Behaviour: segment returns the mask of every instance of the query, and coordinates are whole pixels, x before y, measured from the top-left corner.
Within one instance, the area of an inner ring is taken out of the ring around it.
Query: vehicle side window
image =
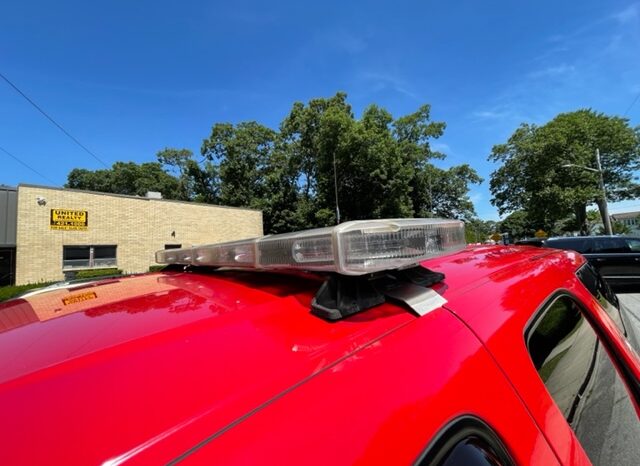
[[[640,252],[640,240],[636,239],[625,238],[624,240],[627,244],[631,252]]]
[[[614,238],[603,237],[594,239],[594,244],[593,253],[621,253],[630,252],[626,242],[621,238]]]
[[[468,437],[454,446],[440,464],[442,466],[497,466],[502,464],[498,459],[495,453],[479,439],[474,437]]]
[[[614,321],[622,332],[626,335],[626,333],[620,313],[620,306],[618,298],[607,283],[602,277],[591,265],[587,263],[579,269],[576,275],[588,290],[598,301],[600,305]]]
[[[437,436],[435,441],[421,456],[414,464],[420,466],[510,466],[514,464],[509,454],[499,438],[488,425],[479,419],[472,416],[464,416],[456,420],[448,426]]]
[[[570,296],[560,296],[547,305],[527,333],[527,346],[536,369],[551,396],[573,430],[593,464],[640,464],[640,447],[635,439],[640,438],[640,427],[633,403],[614,365],[591,325],[584,316],[582,309]]]
[[[549,240],[547,243],[548,246],[558,249],[564,249],[576,251],[582,253],[587,253],[592,252],[590,246],[587,241],[581,238],[562,238],[558,239]]]

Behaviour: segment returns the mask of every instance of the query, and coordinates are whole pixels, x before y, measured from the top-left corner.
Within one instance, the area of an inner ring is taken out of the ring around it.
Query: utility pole
[[[602,201],[601,212],[603,219],[603,223],[605,231],[605,234],[609,235],[613,234],[610,218],[608,210],[608,204],[606,191],[604,183],[602,167],[601,168],[600,154],[599,149],[596,149],[596,157],[597,167],[599,175],[599,182],[603,197]]]
[[[599,180],[599,187],[602,194],[602,198],[598,205],[601,215],[606,236],[607,235],[612,235],[613,233],[608,208],[606,189],[604,183],[603,172],[600,159],[600,153],[599,149],[596,149],[596,158],[597,168],[588,167],[574,164],[565,164],[561,166],[564,168],[578,168],[596,173],[598,173]]]
[[[333,153],[333,160],[334,182],[335,199],[336,209],[336,224],[340,224],[340,213],[338,199],[338,191],[337,174],[336,165],[335,150]]]

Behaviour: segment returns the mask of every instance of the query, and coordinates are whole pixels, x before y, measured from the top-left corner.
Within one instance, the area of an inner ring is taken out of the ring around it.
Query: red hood
[[[4,447],[0,450],[0,464],[96,464],[112,459],[144,464],[170,461],[203,439],[233,424],[290,388],[329,367],[370,342],[414,319],[408,311],[386,304],[337,323],[326,322],[310,314],[310,301],[322,282],[314,277],[229,272],[210,275],[191,273],[163,273],[104,281],[72,289],[64,288],[0,304],[0,410],[3,414],[0,432]]]

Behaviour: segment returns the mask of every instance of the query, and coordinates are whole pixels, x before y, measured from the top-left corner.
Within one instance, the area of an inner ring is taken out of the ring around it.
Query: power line
[[[86,152],[103,165],[104,167],[109,168],[107,164],[95,154],[80,142],[66,130],[49,115],[39,106],[23,92],[5,76],[1,72],[0,77],[25,99],[44,116],[67,136],[79,146]]]
[[[53,185],[57,185],[59,183],[57,183],[41,173],[21,160],[17,157],[2,147],[0,145],[0,150],[15,160],[22,165],[35,173]]]
[[[636,96],[635,98],[624,113],[623,116],[626,116],[639,99],[640,97],[640,91]]]

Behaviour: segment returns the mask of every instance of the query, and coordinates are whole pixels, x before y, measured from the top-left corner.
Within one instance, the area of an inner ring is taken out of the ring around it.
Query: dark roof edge
[[[139,196],[127,195],[94,191],[75,189],[70,188],[52,187],[48,186],[24,183],[19,183],[17,189],[21,187],[43,189],[61,191],[74,192],[94,195],[98,195],[131,199],[145,201],[165,202],[212,207],[227,209],[249,211],[262,213],[262,210],[241,207],[223,206],[215,204],[211,204],[198,202],[164,199],[166,198],[159,199],[149,198]]]

